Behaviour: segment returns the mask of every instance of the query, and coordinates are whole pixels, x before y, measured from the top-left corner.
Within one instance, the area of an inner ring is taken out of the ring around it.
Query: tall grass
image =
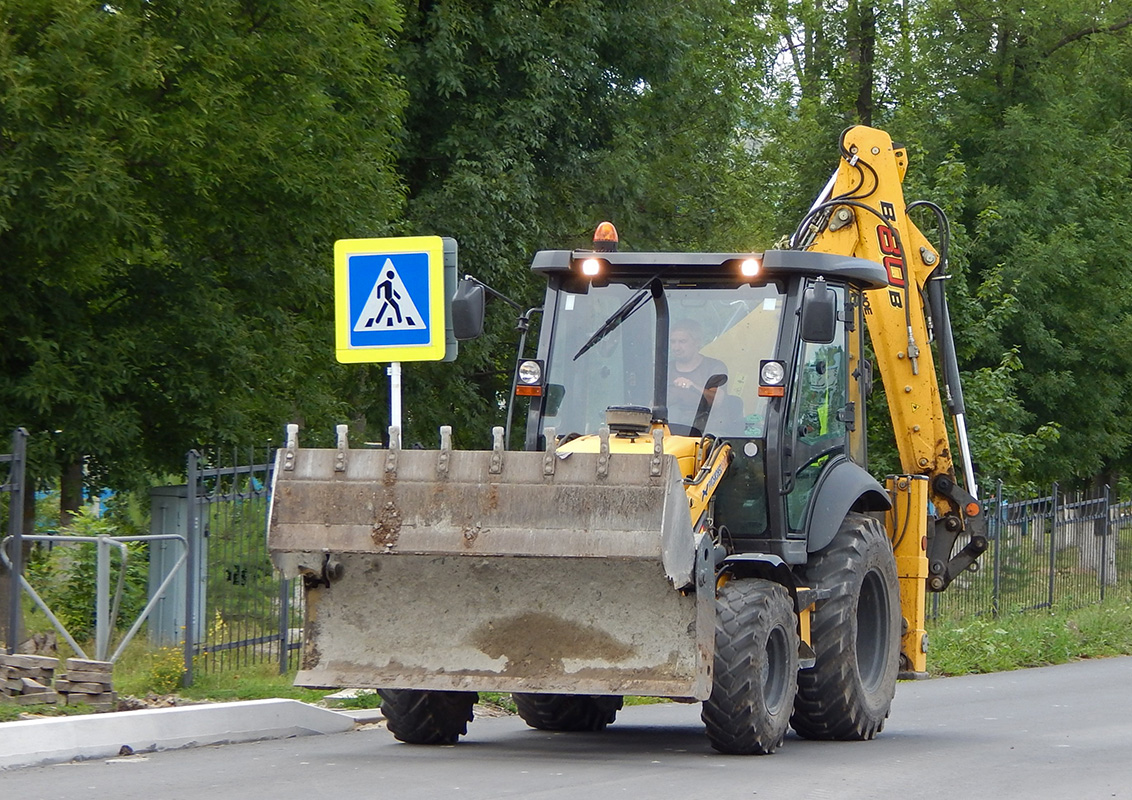
[[[931,673],[938,676],[993,672],[1063,663],[1078,659],[1132,654],[1132,599],[1124,596],[1097,604],[1074,609],[1039,610],[1002,616],[944,620],[929,625],[928,667]]]

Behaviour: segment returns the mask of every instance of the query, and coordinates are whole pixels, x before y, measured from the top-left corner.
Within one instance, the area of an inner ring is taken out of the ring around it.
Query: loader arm
[[[857,125],[844,133],[840,144],[841,158],[836,173],[795,234],[793,245],[799,249],[856,256],[884,265],[889,286],[864,293],[863,311],[886,394],[903,474],[890,479],[889,489],[895,496],[887,527],[894,544],[902,583],[902,600],[912,640],[922,635],[924,590],[943,591],[961,571],[971,566],[987,546],[985,520],[976,497],[975,480],[967,447],[962,396],[947,309],[942,290],[946,262],[909,217],[902,189],[908,154],[882,131]],[[960,444],[965,483],[960,485],[954,472],[957,455],[950,445],[945,401],[950,411]],[[922,666],[922,646],[906,638],[905,654],[918,655]],[[936,340],[942,362],[942,383],[930,342]],[[929,500],[937,512],[934,519],[927,518]],[[965,535],[966,543],[957,550],[957,541]]]

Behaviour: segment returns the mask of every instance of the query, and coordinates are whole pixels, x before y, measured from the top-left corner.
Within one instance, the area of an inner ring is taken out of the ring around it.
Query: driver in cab
[[[727,378],[727,368],[722,361],[702,354],[703,338],[702,326],[695,320],[686,318],[675,321],[670,329],[669,350],[670,355],[668,405],[670,422],[689,426],[693,424],[702,401],[706,399],[706,409],[714,404],[717,394],[724,391],[722,387]]]

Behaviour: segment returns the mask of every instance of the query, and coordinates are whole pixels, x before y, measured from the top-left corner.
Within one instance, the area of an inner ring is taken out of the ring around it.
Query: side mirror
[[[801,337],[803,341],[816,344],[828,344],[834,341],[837,321],[836,294],[828,289],[825,279],[820,277],[806,290],[801,311]]]
[[[459,281],[451,303],[453,332],[456,340],[463,341],[477,338],[483,334],[485,313],[485,294],[483,286],[466,278]]]

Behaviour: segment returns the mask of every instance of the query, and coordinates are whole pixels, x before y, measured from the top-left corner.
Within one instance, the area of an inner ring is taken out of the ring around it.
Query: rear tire
[[[812,616],[812,640],[817,659],[814,668],[801,671],[791,724],[799,735],[809,739],[832,740],[868,740],[881,731],[890,710],[899,669],[901,617],[898,580],[893,550],[880,523],[871,517],[850,512],[830,545],[813,556],[804,573],[810,587],[833,590],[830,597],[818,605]]]
[[[460,736],[467,733],[467,723],[473,719],[473,708],[478,698],[478,693],[416,690],[399,690],[379,689],[378,693],[382,699],[381,710],[387,721],[387,727],[397,740],[412,744],[455,744]]]
[[[799,644],[796,617],[790,595],[783,586],[764,580],[731,580],[719,590],[717,604],[715,669],[711,696],[703,704],[702,716],[712,748],[722,753],[744,755],[773,753],[782,743],[789,724],[790,711],[797,685]]]
[[[617,712],[623,705],[623,698],[619,696],[512,693],[519,714],[526,724],[535,729],[551,731],[600,731],[615,720]]]

